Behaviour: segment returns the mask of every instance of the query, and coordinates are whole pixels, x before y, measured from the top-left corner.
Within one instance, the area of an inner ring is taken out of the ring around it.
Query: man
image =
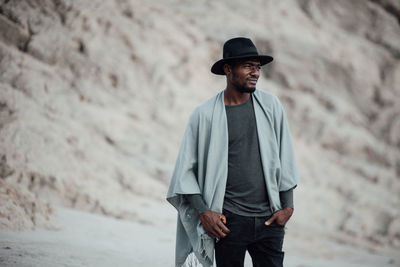
[[[215,63],[211,69],[212,73],[226,76],[226,89],[196,108],[191,115],[184,135],[166,199],[178,210],[176,252],[176,266],[181,266],[189,262],[199,262],[204,266],[213,266],[214,252],[218,267],[228,266],[230,267],[243,266],[246,250],[252,256],[253,266],[282,266],[284,254],[282,247],[286,224],[293,212],[293,189],[297,186],[299,179],[288,123],[284,109],[278,98],[270,93],[255,89],[261,66],[271,62],[273,58],[266,55],[259,55],[256,48],[250,39],[239,37],[228,40],[224,45],[223,58]]]

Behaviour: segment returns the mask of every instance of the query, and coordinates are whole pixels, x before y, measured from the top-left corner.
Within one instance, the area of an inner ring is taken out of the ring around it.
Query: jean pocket
[[[225,209],[224,208],[222,213],[226,218],[231,217],[232,217],[233,213]]]
[[[273,221],[271,225],[273,225],[283,228],[287,225],[282,225],[275,221],[274,222]]]

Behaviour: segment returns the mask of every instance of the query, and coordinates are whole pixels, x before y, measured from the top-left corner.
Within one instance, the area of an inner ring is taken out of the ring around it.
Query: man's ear
[[[228,64],[224,64],[224,71],[226,75],[229,75],[232,71],[232,67]]]

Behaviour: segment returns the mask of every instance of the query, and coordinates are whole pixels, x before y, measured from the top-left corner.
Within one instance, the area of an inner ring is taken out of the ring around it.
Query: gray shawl
[[[223,90],[194,110],[189,119],[180,148],[167,195],[167,200],[178,210],[176,241],[176,255],[175,262],[176,266],[182,266],[190,261],[200,262],[204,266],[212,266],[214,259],[214,241],[207,233],[203,227],[196,213],[183,196],[185,194],[202,194],[204,201],[211,210],[222,213],[222,209],[228,170],[228,132]],[[257,126],[261,158],[271,210],[275,212],[281,208],[279,192],[288,190],[297,186],[300,179],[296,164],[288,122],[283,106],[275,95],[265,91],[256,90],[252,95]]]

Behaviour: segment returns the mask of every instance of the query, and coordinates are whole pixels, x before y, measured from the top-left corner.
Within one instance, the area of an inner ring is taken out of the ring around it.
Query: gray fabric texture
[[[200,195],[202,194],[193,194],[191,195],[185,195],[186,198],[189,202],[192,208],[193,207],[197,212],[197,214],[199,214],[209,210],[208,206],[206,205],[202,196]]]
[[[285,191],[280,192],[279,195],[280,193],[281,204],[282,208],[289,207],[293,208],[294,210],[294,199],[293,195],[294,195],[293,191],[293,187],[292,189]]]

